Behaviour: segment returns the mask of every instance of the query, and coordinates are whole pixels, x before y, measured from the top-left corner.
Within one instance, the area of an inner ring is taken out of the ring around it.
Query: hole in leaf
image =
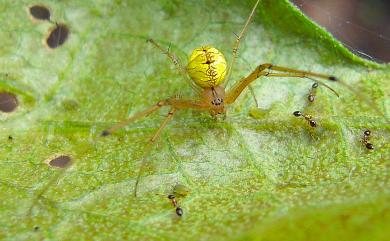
[[[56,24],[56,26],[50,33],[46,40],[46,44],[51,48],[56,48],[64,44],[67,39],[69,34],[69,30],[67,26],[64,24]]]
[[[2,93],[0,93],[0,111],[5,112],[11,112],[15,110],[18,105],[18,102],[16,96],[10,93],[4,92]]]
[[[66,155],[58,155],[60,156],[56,156],[56,157],[49,160],[47,162],[49,166],[57,168],[64,168],[68,167],[71,163],[71,157]]]
[[[45,20],[50,21],[50,13],[49,9],[44,6],[40,5],[34,5],[29,8],[29,11],[32,17],[39,20]]]

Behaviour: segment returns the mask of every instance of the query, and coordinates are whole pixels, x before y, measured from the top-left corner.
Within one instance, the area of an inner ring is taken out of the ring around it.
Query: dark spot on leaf
[[[49,9],[44,6],[40,5],[34,5],[29,8],[29,11],[31,15],[32,16],[36,19],[41,20],[46,20],[50,21],[50,13]]]
[[[67,99],[62,102],[62,104],[63,108],[68,111],[72,111],[77,110],[77,109],[79,105],[77,101],[71,99]]]
[[[4,92],[2,93],[0,93],[0,111],[5,112],[11,112],[15,110],[18,105],[18,102],[16,96],[10,93]]]
[[[71,164],[71,160],[70,156],[64,155],[60,155],[49,161],[48,164],[53,167],[60,168],[64,168]]]
[[[13,138],[10,134],[8,137],[8,140],[12,141],[13,139]]]
[[[47,45],[51,48],[56,48],[64,44],[67,39],[69,34],[69,30],[67,26],[64,24],[57,24],[56,26],[50,33],[46,40]]]
[[[102,130],[101,136],[108,136],[110,134],[108,130],[104,130],[103,132]]]
[[[34,231],[38,231],[39,230],[39,226],[34,226]]]

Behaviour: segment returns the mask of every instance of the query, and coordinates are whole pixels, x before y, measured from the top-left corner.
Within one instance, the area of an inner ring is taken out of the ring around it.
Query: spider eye
[[[221,105],[223,103],[223,99],[219,98],[217,98],[213,100],[212,99],[211,104],[214,105],[218,106]]]

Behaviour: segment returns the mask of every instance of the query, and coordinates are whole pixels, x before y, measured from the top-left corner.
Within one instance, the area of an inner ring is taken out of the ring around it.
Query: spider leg
[[[314,79],[304,74],[294,73],[270,73],[265,76],[270,77],[292,77],[307,78],[312,80],[318,83],[327,88],[331,91],[338,97],[341,96],[335,90],[328,85],[324,83],[323,82],[316,79]]]
[[[103,131],[102,130],[101,136],[105,136],[109,135],[119,129],[124,127],[132,122],[147,116],[164,106],[171,106],[177,109],[188,109],[207,110],[209,109],[207,105],[203,104],[203,103],[186,100],[183,100],[175,98],[171,98],[163,100],[160,101],[155,105],[143,111],[137,113],[132,116],[126,120],[123,121]]]
[[[106,136],[119,129],[134,121],[147,116],[164,106],[171,106],[171,109],[167,116],[153,136],[149,140],[145,148],[141,166],[139,170],[135,184],[134,191],[134,196],[136,196],[139,182],[144,168],[147,162],[147,157],[152,149],[153,145],[160,136],[161,132],[172,119],[175,112],[180,109],[193,109],[203,111],[207,111],[211,109],[206,103],[190,101],[191,100],[184,100],[173,98],[168,99],[162,100],[155,105],[143,111],[137,113],[132,116],[126,120],[102,132],[101,136]]]
[[[171,52],[170,53],[170,48],[169,48],[166,50],[153,39],[151,38],[146,41],[150,43],[168,57],[175,66],[178,71],[189,83],[192,89],[193,89],[197,92],[200,93],[200,89],[199,88],[188,76],[186,70],[181,64],[179,58]]]
[[[181,64],[179,59],[172,53],[169,50],[171,49],[169,48],[166,50],[159,45],[154,39],[151,38],[146,41],[152,44],[152,45],[158,49],[170,59],[175,66],[179,71],[180,72],[184,72],[185,74],[185,68],[183,68]]]
[[[157,104],[143,111],[137,113],[126,120],[123,121],[113,126],[108,129],[104,130],[101,134],[101,136],[105,136],[109,135],[119,129],[127,125],[132,122],[141,118],[145,117],[154,112],[166,104],[165,101],[159,101]]]
[[[233,46],[233,54],[231,62],[229,66],[228,71],[224,85],[225,86],[227,86],[228,82],[229,82],[230,78],[233,68],[235,61],[237,57],[237,53],[239,48],[240,42],[247,30],[249,24],[253,16],[258,4],[259,4],[260,0],[257,0],[254,6],[253,7],[251,12],[244,26],[239,35],[236,35],[236,40]]]
[[[255,102],[256,108],[259,108],[259,106],[257,98],[256,98],[254,90],[252,86],[250,85],[248,85],[248,89],[249,89],[252,96]]]
[[[173,107],[168,113],[167,117],[163,121],[158,129],[151,138],[150,138],[144,151],[144,155],[143,156],[141,165],[139,169],[135,183],[134,190],[134,196],[137,197],[137,195],[138,185],[143,171],[147,163],[147,159],[146,158],[149,154],[153,146],[153,145],[159,137],[162,131],[166,126],[172,119],[174,114],[177,110]]]
[[[316,78],[320,78],[332,81],[339,81],[336,77],[328,75],[312,72],[293,69],[280,66],[275,66],[271,64],[267,63],[266,64],[262,64],[257,67],[254,71],[245,78],[241,79],[236,85],[232,87],[232,89],[227,92],[225,99],[225,104],[229,104],[233,103],[247,86],[252,82],[258,78],[262,76],[271,77],[292,77],[311,78],[315,77]],[[330,89],[338,95],[335,91],[325,84],[320,82],[323,85]],[[278,73],[270,73],[271,69],[280,72]]]
[[[304,71],[290,68],[279,66],[274,65],[270,64],[266,64],[266,65],[270,65],[268,68],[270,71],[271,69],[277,71],[284,73],[295,73],[301,75],[303,75],[303,77],[314,77],[321,78],[333,81],[337,81],[337,78],[333,76],[317,73],[308,71]]]

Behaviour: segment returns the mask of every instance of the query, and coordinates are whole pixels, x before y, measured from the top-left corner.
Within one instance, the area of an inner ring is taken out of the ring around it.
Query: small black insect
[[[369,140],[371,136],[371,131],[369,130],[365,130],[364,133],[362,140],[362,142],[365,146],[367,149],[372,150],[374,149],[374,145],[373,144],[369,142]]]
[[[307,121],[310,126],[314,128],[317,127],[317,123],[313,118],[311,115],[308,115],[304,114],[300,111],[296,111],[292,113],[294,114],[293,115],[297,117],[302,117]]]
[[[169,200],[170,198],[172,205],[177,209],[175,210],[177,215],[180,217],[183,215],[183,211],[178,204],[177,199],[176,201],[175,195],[171,194],[169,194],[168,197]]]
[[[311,102],[315,102],[314,101],[316,97],[316,94],[318,86],[319,86],[318,83],[313,83],[312,87],[311,88],[310,92],[308,96],[308,100]]]

